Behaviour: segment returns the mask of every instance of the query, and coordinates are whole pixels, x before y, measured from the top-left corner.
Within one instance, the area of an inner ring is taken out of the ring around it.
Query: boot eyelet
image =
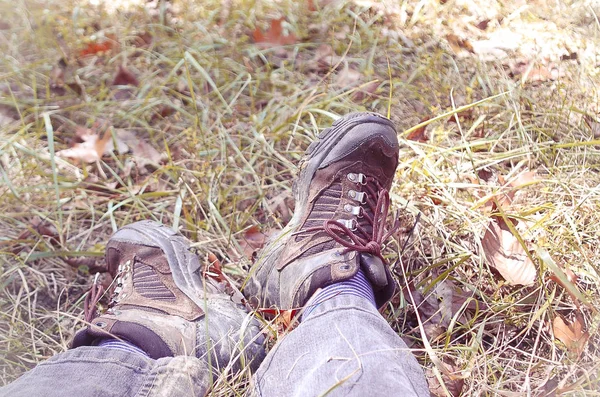
[[[358,206],[353,206],[349,204],[346,204],[344,207],[345,211],[350,213],[360,218],[361,216],[362,218],[362,207]]]
[[[348,196],[352,199],[359,202],[360,204],[364,204],[366,203],[365,196],[366,198],[366,193],[364,192],[359,192],[354,190],[350,190],[348,193]]]
[[[360,183],[362,185],[366,185],[366,176],[364,174],[360,173],[357,175],[358,183]]]
[[[357,224],[356,220],[352,219],[348,220],[344,219],[342,219],[338,220],[338,222],[346,227],[351,231],[355,231],[357,228]]]
[[[342,270],[346,271],[350,269],[350,265],[346,264],[343,265],[338,268],[341,270]]]
[[[107,323],[102,321],[99,321],[92,324],[100,328],[103,328],[107,326]]]

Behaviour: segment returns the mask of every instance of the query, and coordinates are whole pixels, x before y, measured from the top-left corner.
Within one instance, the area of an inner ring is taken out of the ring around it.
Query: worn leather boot
[[[117,231],[109,240],[106,247],[106,265],[114,280],[111,299],[108,310],[101,316],[95,317],[95,306],[102,293],[96,284],[88,296],[85,309],[88,326],[76,334],[72,347],[91,345],[104,338],[114,338],[124,340],[136,345],[153,359],[171,356],[186,355],[206,359],[212,367],[222,369],[231,363],[233,368],[239,369],[243,365],[257,366],[264,356],[263,341],[258,324],[241,303],[243,298],[239,291],[232,289],[231,284],[223,280],[224,276],[210,277],[196,254],[191,251],[189,241],[166,226],[150,221],[143,221],[128,225]]]
[[[394,293],[395,284],[386,261],[381,253],[383,243],[399,225],[395,224],[391,231],[384,230],[389,207],[389,191],[397,168],[399,147],[396,131],[390,120],[375,113],[354,113],[341,118],[334,122],[332,127],[323,131],[315,142],[310,145],[300,166],[300,173],[294,184],[294,193],[296,204],[293,218],[280,234],[270,241],[259,255],[244,288],[244,293],[253,305],[261,307],[275,306],[280,309],[300,309],[317,290],[331,284],[349,279],[361,268],[373,286],[378,307],[388,301]]]

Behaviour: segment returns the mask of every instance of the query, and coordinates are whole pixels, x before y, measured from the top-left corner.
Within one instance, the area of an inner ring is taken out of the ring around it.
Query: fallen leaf
[[[535,171],[525,171],[518,174],[507,183],[503,175],[498,175],[498,181],[503,187],[500,193],[488,196],[484,202],[486,205],[490,206],[492,212],[498,211],[498,206],[504,209],[507,209],[513,201],[516,193],[522,187],[541,182]]]
[[[36,216],[30,220],[30,226],[21,232],[17,238],[17,240],[26,240],[32,236],[43,237],[48,237],[52,245],[60,245],[58,231],[54,225],[47,221],[43,220],[39,217]],[[11,253],[15,254],[19,253],[23,249],[22,245],[18,247],[13,249]]]
[[[70,266],[76,269],[84,271],[86,270],[91,274],[109,271],[108,270],[105,264],[96,265],[96,257],[80,257],[76,258],[68,257],[63,260]]]
[[[65,83],[64,78],[65,70],[67,66],[65,59],[61,58],[57,64],[53,68],[50,74],[50,89],[60,95],[63,95],[65,91],[64,88]]]
[[[278,337],[280,337],[284,334],[292,330],[298,323],[298,318],[295,316],[299,313],[300,309],[295,309],[283,310],[272,308],[257,308],[256,312],[268,319],[272,319],[275,326]]]
[[[204,268],[203,277],[209,277],[219,282],[223,282],[227,280],[226,279],[223,274],[222,270],[222,266],[219,260],[216,255],[211,252],[208,252],[206,260],[207,264]]]
[[[111,130],[107,128],[102,138],[92,130],[80,127],[76,130],[76,134],[84,141],[76,144],[71,148],[56,152],[56,156],[70,158],[83,161],[87,163],[92,163],[98,161],[103,155],[108,154],[113,151],[113,145],[107,145],[112,139]]]
[[[4,21],[0,21],[0,30],[7,30],[11,29],[11,25],[7,22]]]
[[[163,160],[163,156],[151,145],[145,141],[141,139],[134,133],[128,130],[122,129],[116,129],[115,134],[117,138],[117,142],[124,144],[130,149],[139,167],[143,167],[147,165],[158,165]]]
[[[120,86],[114,94],[115,99],[119,100],[123,100],[130,99],[133,95],[132,89],[127,87],[121,87],[124,86],[133,86],[137,87],[139,84],[139,82],[135,75],[131,72],[124,66],[120,65],[111,85],[114,86]]]
[[[583,332],[583,317],[578,311],[572,323],[568,323],[562,316],[558,315],[553,321],[553,330],[555,338],[559,340],[564,344],[568,351],[575,354],[578,359],[584,351],[589,335],[587,331]]]
[[[526,185],[539,182],[536,176],[536,171],[526,171],[520,173],[509,182],[508,185],[514,188],[520,188]]]
[[[456,113],[450,116],[447,122],[452,123],[457,123],[457,119],[458,117],[458,121],[472,121],[474,118],[474,110],[472,107],[461,112]]]
[[[446,34],[446,39],[449,45],[456,54],[461,54],[467,52],[473,53],[474,51],[473,47],[468,40],[461,38],[454,34]]]
[[[410,132],[406,137],[406,139],[419,142],[427,142],[428,138],[426,134],[426,129],[427,125],[424,125]],[[428,118],[427,118],[419,120],[419,124],[420,124],[428,120]]]
[[[262,248],[265,244],[267,240],[268,236],[261,231],[259,226],[253,225],[245,231],[243,235],[243,239],[240,243],[244,254],[248,259],[253,260],[254,253]]]
[[[530,62],[521,61],[515,63],[509,64],[510,73],[513,77],[520,78],[521,82],[526,84],[526,82],[533,83],[542,82],[550,80],[556,80],[559,76],[557,70],[555,73],[552,69],[545,65],[537,65]]]
[[[279,19],[274,19],[270,21],[270,26],[268,30],[264,32],[257,27],[254,31],[252,35],[254,42],[261,45],[266,46],[278,46],[291,45],[297,43],[297,38],[292,32],[287,35],[283,35],[283,29],[282,24],[285,20],[285,18],[281,18]]]
[[[484,19],[475,25],[478,29],[482,30],[486,30],[489,24],[490,20],[491,19]]]
[[[101,41],[92,41],[86,44],[84,48],[79,52],[79,57],[84,57],[94,55],[99,55],[110,52],[113,49],[117,47],[117,43],[116,36],[109,34],[106,38]]]
[[[481,241],[484,253],[487,260],[491,267],[495,268],[510,285],[529,285],[534,284],[537,272],[535,266],[519,241],[513,234],[508,226],[502,217],[496,216],[491,219],[485,234]]]
[[[447,397],[446,389],[452,397],[456,397],[461,396],[464,385],[464,376],[461,372],[461,368],[456,365],[451,359],[446,358],[444,363],[448,372],[442,372],[441,377],[444,384],[445,388],[441,385],[433,370],[428,368],[426,372],[426,377],[431,395],[438,397]]]

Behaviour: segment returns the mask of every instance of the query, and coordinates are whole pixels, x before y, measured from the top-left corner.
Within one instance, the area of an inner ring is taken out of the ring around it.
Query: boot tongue
[[[388,280],[385,269],[386,264],[378,257],[367,253],[360,253],[360,262],[361,268],[368,279],[371,283],[375,291],[383,290],[388,284]]]

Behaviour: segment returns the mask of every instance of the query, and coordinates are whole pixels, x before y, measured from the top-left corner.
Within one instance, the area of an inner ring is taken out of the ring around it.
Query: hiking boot
[[[244,293],[252,305],[263,307],[275,306],[283,310],[299,308],[319,289],[334,283],[351,279],[361,268],[373,286],[378,308],[391,298],[395,290],[395,284],[386,261],[381,254],[382,244],[399,225],[386,232],[385,225],[389,207],[389,191],[398,165],[399,145],[395,128],[389,119],[374,113],[354,113],[338,119],[309,146],[300,167],[299,175],[294,184],[295,209],[292,219],[279,235],[270,241],[259,255],[244,288]]]
[[[210,277],[206,273],[210,270],[202,266],[198,256],[192,251],[188,240],[165,226],[151,221],[142,221],[125,226],[116,232],[107,243],[105,258],[109,273],[113,276],[114,287],[108,309],[105,314],[95,317],[95,307],[102,294],[101,287],[96,283],[86,298],[85,309],[87,327],[76,334],[72,347],[92,345],[105,338],[113,338],[127,341],[141,348],[150,358],[157,359],[163,357],[183,355],[204,358],[215,368],[224,368],[233,360],[233,367],[239,369],[242,359],[245,366],[252,362],[256,368],[264,356],[259,325],[245,309],[241,302],[243,298],[224,278],[222,274]]]

